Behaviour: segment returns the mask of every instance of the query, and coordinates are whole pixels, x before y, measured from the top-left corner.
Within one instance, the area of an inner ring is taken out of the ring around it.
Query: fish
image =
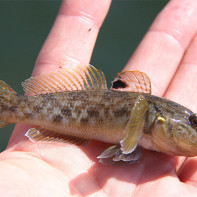
[[[34,125],[26,132],[25,136],[33,143],[41,141],[48,143],[50,142],[71,143],[79,146],[87,144],[90,140],[94,140],[112,144],[98,156],[99,162],[106,165],[121,165],[139,162],[143,156],[142,153],[142,148],[167,154],[167,155],[192,157],[197,155],[197,114],[185,107],[168,99],[156,96],[151,94],[151,82],[149,78],[145,73],[138,71],[125,71],[117,74],[110,89],[107,88],[107,84],[104,73],[100,70],[91,65],[86,66],[67,66],[45,75],[32,77],[26,80],[22,84],[24,91],[28,94],[24,95],[19,95],[7,84],[3,81],[0,81],[0,127],[16,123]]]

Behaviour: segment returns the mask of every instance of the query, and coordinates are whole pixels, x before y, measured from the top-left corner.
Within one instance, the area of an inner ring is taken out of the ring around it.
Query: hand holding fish
[[[91,66],[87,67],[76,68],[77,65],[88,65],[98,32],[110,6],[110,1],[97,1],[85,0],[81,2],[73,0],[63,2],[53,27],[38,57],[32,78],[23,83],[24,89],[30,96],[18,96],[5,82],[0,82],[0,102],[5,101],[7,105],[0,105],[6,111],[9,107],[9,115],[5,114],[8,122],[4,121],[0,122],[0,126],[15,122],[24,123],[31,120],[35,128],[21,124],[16,126],[7,149],[0,154],[0,176],[2,181],[0,185],[0,196],[31,196],[101,196],[177,196],[183,194],[187,196],[196,196],[197,177],[196,172],[197,160],[194,156],[186,161],[184,156],[168,156],[173,155],[195,156],[196,119],[197,106],[195,102],[197,98],[196,88],[197,59],[196,55],[197,9],[197,0],[171,0],[157,17],[135,52],[125,67],[124,71],[137,70],[141,72],[122,72],[116,77],[111,90],[107,90],[103,73]],[[114,166],[103,165],[98,162],[97,155],[102,163],[113,162],[111,164],[134,163],[130,165]],[[86,146],[80,147],[63,142],[69,141],[79,145],[88,142],[93,134],[96,141],[90,141]],[[130,87],[137,78],[137,92]],[[137,145],[163,153],[143,149],[140,151]],[[68,117],[72,116],[71,124],[64,117]],[[178,103],[176,103],[159,97],[165,97]],[[149,78],[151,79],[152,91],[152,97]],[[95,110],[99,103],[100,111]],[[172,136],[165,137],[171,131]],[[71,65],[65,70],[64,65]],[[40,113],[32,114],[32,110]],[[112,146],[104,142],[116,144]],[[115,122],[112,117],[118,117]],[[122,137],[122,130],[124,130],[124,137]],[[66,90],[63,94],[60,89]],[[65,125],[62,131],[61,124]],[[46,120],[51,123],[46,125]],[[105,118],[101,119],[101,113]],[[66,136],[63,130],[67,131]],[[72,136],[73,131],[76,135]],[[147,132],[151,131],[151,135]]]

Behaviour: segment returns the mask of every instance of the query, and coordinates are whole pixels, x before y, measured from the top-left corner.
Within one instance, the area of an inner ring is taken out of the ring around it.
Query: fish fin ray
[[[111,89],[113,90],[124,91],[137,92],[142,93],[146,93],[151,94],[151,83],[149,78],[145,73],[138,71],[123,71],[125,72],[118,73],[117,78],[116,76],[113,82],[112,81],[112,85]]]
[[[0,95],[5,96],[12,94],[17,94],[9,85],[4,82],[5,81],[0,80]]]
[[[143,95],[139,95],[135,102],[130,118],[128,122],[124,131],[125,133],[125,137],[124,139],[120,141],[121,149],[124,154],[128,154],[134,151],[142,135],[142,130],[144,125],[145,115],[149,108],[149,106],[144,96]]]
[[[105,77],[102,71],[97,69],[94,66],[90,65],[85,67],[79,66],[60,68],[54,72],[41,76],[32,77],[26,80],[22,84],[23,87],[25,92],[30,94],[31,95],[35,95],[51,93],[68,91],[79,90],[88,90],[107,89],[107,85]]]
[[[116,145],[112,145],[114,146],[111,146],[104,151],[101,155],[96,158],[100,158],[98,159],[102,158],[107,158],[111,157],[116,154],[116,153],[120,151],[120,146]]]
[[[63,134],[52,131],[47,130],[40,128],[31,128],[26,132],[25,136],[29,138],[29,140],[34,142],[37,141],[50,141],[55,142],[53,141],[60,142],[74,144],[78,146],[87,144],[89,141],[89,140],[72,136],[70,136]]]
[[[105,165],[122,165],[134,163],[138,162],[142,155],[141,151],[139,147],[136,147],[135,149],[132,153],[126,154],[123,153],[119,144],[118,145],[114,145],[105,150],[101,155],[96,158],[99,158],[99,162]]]

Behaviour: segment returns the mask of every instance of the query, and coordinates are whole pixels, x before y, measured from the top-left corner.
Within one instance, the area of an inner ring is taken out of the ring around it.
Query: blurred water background
[[[18,94],[23,94],[21,82],[30,77],[33,69],[36,58],[42,45],[45,40],[47,35],[51,28],[61,3],[61,1],[53,0],[1,0],[0,3],[0,79],[6,81]],[[110,82],[118,71],[119,73],[122,69],[146,32],[154,19],[159,12],[165,5],[169,1],[165,0],[113,0],[109,13],[101,29],[92,57],[91,64],[103,70],[106,75],[107,80]],[[6,147],[14,126],[15,125],[10,125],[0,130],[0,151],[3,151]]]

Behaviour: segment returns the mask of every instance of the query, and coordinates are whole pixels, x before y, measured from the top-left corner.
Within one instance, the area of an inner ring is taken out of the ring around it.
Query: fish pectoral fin
[[[25,136],[29,138],[29,140],[34,141],[32,142],[39,141],[47,141],[68,143],[74,144],[78,146],[87,144],[89,141],[89,140],[82,138],[71,136],[70,136],[63,134],[52,131],[47,130],[40,128],[31,128],[26,132]]]
[[[124,131],[125,133],[125,137],[124,139],[120,141],[121,149],[123,153],[124,154],[128,154],[133,152],[137,146],[138,143],[142,135],[142,131],[144,124],[146,112],[148,111],[149,107],[149,105],[143,95],[139,95],[135,102],[130,118],[128,122]]]
[[[118,73],[117,78],[116,76],[113,82],[112,81],[112,85],[111,89],[113,90],[122,91],[136,92],[143,93],[147,93],[151,94],[151,83],[149,78],[145,73],[138,71],[123,71],[125,72]]]
[[[107,149],[99,156],[96,158],[99,158],[99,162],[105,165],[123,165],[128,164],[135,163],[140,159],[142,155],[141,151],[139,147],[136,147],[135,150],[131,153],[127,154],[123,154],[121,149],[120,145],[116,145],[112,146]]]
[[[107,89],[107,85],[105,77],[102,71],[98,69],[91,65],[87,65],[89,66],[69,66],[62,68],[60,68],[54,72],[44,75],[29,78],[29,79],[25,80],[22,84],[23,87],[25,92],[30,94],[31,95],[36,95],[43,94],[60,92],[78,90],[90,90]]]

